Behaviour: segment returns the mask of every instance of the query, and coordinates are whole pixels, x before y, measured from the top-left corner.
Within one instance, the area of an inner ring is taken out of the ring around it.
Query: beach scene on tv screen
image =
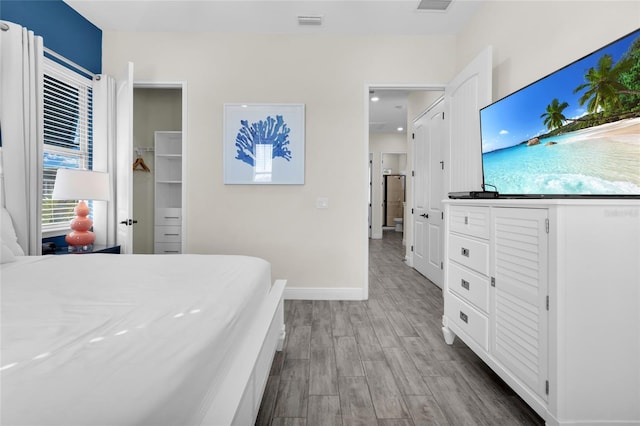
[[[640,30],[627,36],[481,110],[482,154],[485,185],[493,185],[501,194],[640,195]]]

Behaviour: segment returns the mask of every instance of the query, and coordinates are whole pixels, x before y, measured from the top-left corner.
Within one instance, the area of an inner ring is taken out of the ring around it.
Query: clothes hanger
[[[139,166],[142,170],[146,172],[150,172],[149,168],[144,161],[141,154],[140,150],[136,148],[137,157],[133,165],[133,170],[139,170],[138,168]]]

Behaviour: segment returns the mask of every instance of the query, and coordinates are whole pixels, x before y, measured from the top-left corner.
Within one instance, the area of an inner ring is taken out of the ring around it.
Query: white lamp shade
[[[52,194],[52,198],[56,200],[109,200],[110,191],[109,190],[109,173],[93,171],[74,169],[58,169]]]

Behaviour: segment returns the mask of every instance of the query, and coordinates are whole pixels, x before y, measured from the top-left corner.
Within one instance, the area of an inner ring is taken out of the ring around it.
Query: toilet
[[[394,218],[395,226],[395,231],[398,232],[402,232],[403,230],[403,218]]]

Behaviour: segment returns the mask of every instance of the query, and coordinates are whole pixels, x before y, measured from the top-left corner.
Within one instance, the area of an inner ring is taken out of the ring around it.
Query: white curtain
[[[6,207],[12,217],[19,243],[28,255],[41,255],[41,210],[43,119],[43,39],[32,32],[16,24],[0,20],[0,100],[0,127],[2,138],[4,181],[4,191]]]
[[[94,157],[93,170],[108,172],[110,177],[111,201],[107,203],[94,203],[94,229],[96,236],[96,244],[111,245],[116,244],[116,213],[115,190],[115,181],[116,171],[115,167],[116,129],[116,82],[113,77],[103,74],[95,76],[93,86],[93,151]]]

